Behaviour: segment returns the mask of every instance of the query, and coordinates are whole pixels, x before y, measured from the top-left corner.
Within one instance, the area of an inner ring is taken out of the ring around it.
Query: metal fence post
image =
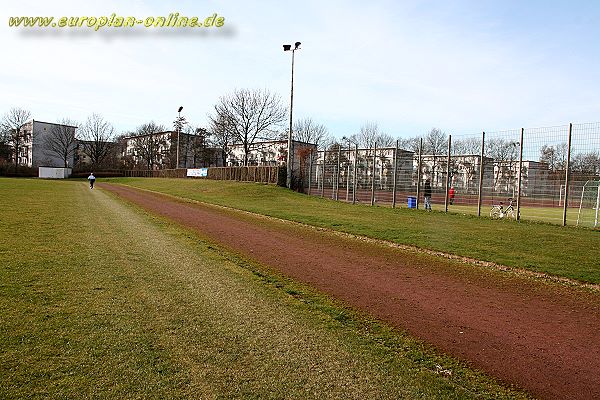
[[[478,192],[478,212],[477,214],[479,218],[481,215],[481,209],[483,197],[482,191],[483,189],[484,167],[484,162],[485,140],[485,131],[483,131],[482,134],[481,150],[480,159],[479,183]]]
[[[321,197],[324,197],[324,187],[325,183],[326,167],[326,150],[323,150],[323,163],[322,168],[321,187]]]
[[[423,140],[421,137],[420,142],[418,154],[417,171],[417,177],[416,198],[416,209],[419,209],[420,190],[421,174],[422,153],[423,145]]]
[[[350,201],[349,200],[350,180],[350,147],[349,147],[347,152],[346,163],[347,161],[346,176],[346,202]]]
[[[308,194],[310,197],[311,193],[312,175],[312,167],[313,155],[313,151],[311,148],[310,154],[309,165],[308,184]]]
[[[395,149],[394,147],[393,154],[393,180],[392,201],[392,208],[396,208],[396,202],[397,180],[397,157],[399,141],[397,140],[396,139]]]
[[[520,221],[520,216],[521,194],[522,179],[523,151],[524,129],[525,128],[521,128],[520,143],[519,166],[519,173],[517,185],[517,208],[516,217],[517,221]]]
[[[562,226],[566,226],[567,218],[567,210],[569,190],[570,176],[570,167],[571,151],[572,129],[572,123],[570,123],[569,126],[568,136],[567,153],[566,167],[565,174],[565,192],[563,208],[563,217]]]
[[[448,212],[449,196],[450,174],[451,168],[450,163],[451,165],[451,135],[449,135],[448,138],[448,143],[447,164],[446,178],[445,187],[445,212]]]
[[[338,146],[337,161],[336,181],[335,190],[335,200],[338,201],[339,199],[339,191],[340,171],[341,163],[340,165],[341,151],[341,146],[342,145]]]
[[[355,144],[355,155],[354,159],[353,186],[353,193],[352,204],[355,204],[356,202],[357,180],[357,170],[358,150],[358,144]]]
[[[376,155],[377,145],[375,142],[373,150],[373,162],[372,175],[371,196],[371,206],[373,206],[375,202],[375,183],[376,163]]]
[[[600,185],[599,183],[597,191],[596,206],[595,212],[594,227],[597,227],[598,225],[599,216],[600,204]]]

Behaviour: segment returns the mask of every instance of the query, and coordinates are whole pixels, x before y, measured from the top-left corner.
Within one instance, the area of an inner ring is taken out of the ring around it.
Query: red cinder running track
[[[309,284],[355,308],[362,310],[427,342],[510,384],[514,384],[541,399],[600,399],[600,294],[586,289],[553,284],[514,274],[508,274],[378,244],[344,237],[324,231],[211,206],[180,201],[175,198],[119,185],[101,184],[102,188],[142,207],[148,211],[168,218],[179,224],[197,230],[201,235],[299,281]]]

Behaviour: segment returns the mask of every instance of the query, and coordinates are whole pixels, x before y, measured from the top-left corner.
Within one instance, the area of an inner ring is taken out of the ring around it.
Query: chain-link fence
[[[598,219],[600,199],[600,123],[574,124],[555,127],[486,132],[470,135],[450,135],[434,143],[424,143],[424,138],[412,140],[409,146],[398,145],[390,147],[364,149],[348,142],[346,146],[338,144],[325,151],[312,152],[308,157],[303,174],[305,193],[353,203],[383,204],[395,207],[424,208],[424,196],[429,196],[434,209],[459,213],[504,218],[526,219],[591,227],[600,227]]]

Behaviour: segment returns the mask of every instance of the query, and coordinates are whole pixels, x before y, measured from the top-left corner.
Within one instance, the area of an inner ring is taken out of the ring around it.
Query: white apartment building
[[[179,140],[179,163],[178,168],[195,168],[201,166],[222,166],[221,150],[200,145],[201,136],[179,133],[179,139],[176,131],[165,131],[151,134],[137,135],[125,137],[120,140],[121,148],[121,160],[127,161],[128,160],[139,166],[154,169],[176,168],[177,160],[177,144]]]
[[[254,143],[250,147],[250,151],[248,155],[247,166],[271,166],[284,165],[287,160],[287,140],[277,140],[275,141],[266,141]],[[314,144],[297,141],[293,141],[293,165],[298,166],[302,158],[307,158],[303,153],[309,154],[312,149],[315,153],[318,147]],[[234,144],[229,147],[229,153],[227,156],[227,166],[243,166],[245,154],[243,144]]]
[[[71,129],[74,137],[78,127],[53,123],[38,121],[32,119],[21,126],[21,132],[24,137],[19,149],[18,160],[19,165],[36,168],[41,166],[52,167],[64,167],[64,161],[60,157],[49,150],[46,143],[47,138],[52,134],[54,129]],[[73,167],[74,163],[75,143],[73,143],[73,151],[69,160],[67,160],[68,167]]]
[[[353,179],[354,167],[356,159],[356,175],[358,187],[369,186],[374,173],[377,189],[387,189],[393,187],[393,172],[395,164],[397,170],[396,177],[400,190],[411,185],[413,173],[417,163],[413,158],[414,152],[401,149],[396,149],[396,162],[394,163],[394,148],[377,148],[375,160],[373,156],[373,149],[350,149],[342,147],[338,150],[328,150],[314,155],[313,162],[313,181],[317,185],[326,185],[334,184],[339,179],[340,185],[344,185]]]
[[[137,165],[145,165],[152,169],[160,169],[172,167],[172,162],[170,157],[172,153],[172,147],[176,146],[177,142],[177,132],[171,131],[166,131],[149,134],[135,135],[125,137],[121,139],[122,147],[121,159],[125,159],[129,158]]]
[[[543,192],[549,181],[549,175],[550,171],[548,163],[536,161],[523,160],[522,165],[521,183],[522,195],[527,196],[531,196]],[[494,174],[493,187],[495,191],[503,191],[509,193],[516,193],[517,189],[519,172],[519,160],[514,161],[507,161],[494,164]]]

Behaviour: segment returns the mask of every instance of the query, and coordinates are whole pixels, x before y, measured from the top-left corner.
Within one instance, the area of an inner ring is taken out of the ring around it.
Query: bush
[[[0,166],[0,176],[13,177],[38,177],[38,169],[36,168],[27,167],[23,166],[19,166],[16,170],[14,164],[2,163]]]

